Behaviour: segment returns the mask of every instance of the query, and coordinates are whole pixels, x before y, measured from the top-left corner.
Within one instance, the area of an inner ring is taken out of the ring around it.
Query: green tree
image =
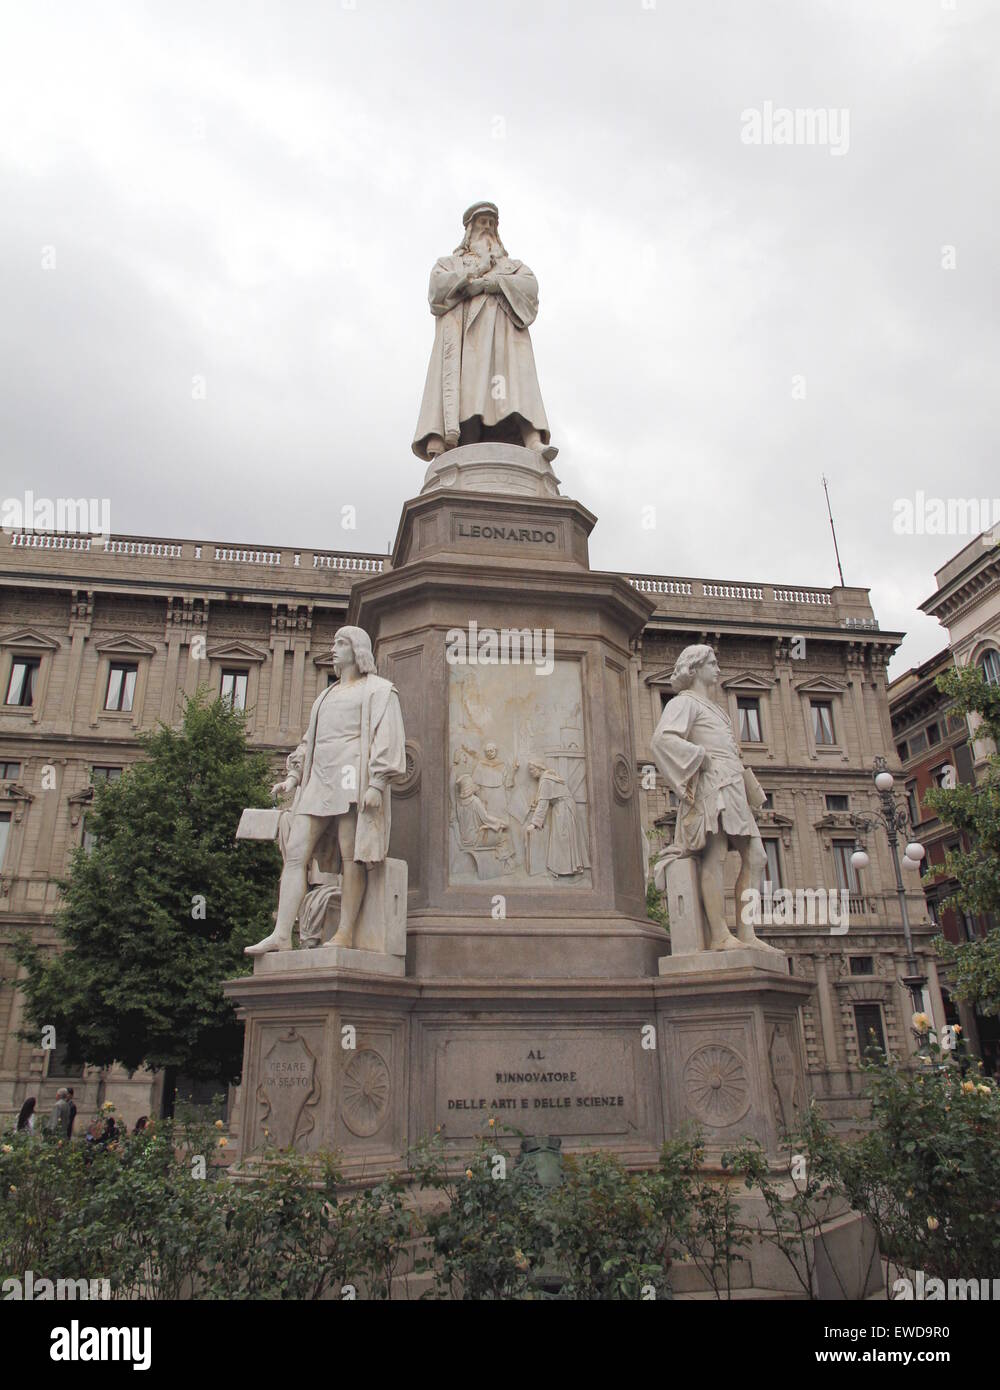
[[[250,971],[242,948],[268,932],[280,861],[275,845],[234,840],[242,808],[267,803],[269,788],[267,757],[247,748],[243,716],[201,690],[186,703],[180,730],[161,726],[137,739],[147,757],[135,763],[118,782],[97,787],[88,823],[96,838],[91,852],[75,850],[56,923],[61,949],[45,951],[23,933],[14,951],[27,976],[18,984],[27,997],[27,1017],[36,1030],[52,1024],[70,1059],[104,1067],[118,1061],[131,1072],[141,1065],[179,1070],[196,1079],[230,1082],[241,1072],[243,1028],[220,988],[221,981]]]
[[[978,783],[934,790],[925,795],[925,803],[946,823],[967,837],[969,848],[949,851],[943,871],[957,880],[957,887],[945,902],[971,913],[1000,913],[1000,756],[992,754]],[[936,944],[943,960],[954,967],[953,996],[976,1006],[984,1014],[1000,1013],[1000,929],[991,929],[984,938],[957,946],[939,937]],[[956,712],[981,716],[977,736],[990,738],[1000,748],[1000,687],[988,683],[974,666],[951,669],[937,677],[938,688],[953,700]]]

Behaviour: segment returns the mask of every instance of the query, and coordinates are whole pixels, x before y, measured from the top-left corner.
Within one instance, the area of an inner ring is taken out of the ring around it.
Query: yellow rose
[[[495,1118],[491,1117],[488,1122],[489,1127],[495,1127],[496,1122]]]
[[[113,1109],[114,1102],[110,1101],[105,1101],[102,1107],[104,1110],[108,1110]]]
[[[952,1030],[954,1034],[958,1035],[962,1033],[962,1029],[961,1025],[953,1025]]]
[[[976,1088],[980,1093],[989,1096],[991,1093],[991,1088],[987,1085],[983,1084],[979,1084]]]
[[[966,1093],[970,1093],[974,1092],[976,1088],[974,1083],[970,1081],[963,1081],[961,1090]]]
[[[931,1024],[930,1019],[926,1013],[921,1012],[917,1012],[912,1015],[911,1021],[913,1029],[920,1033],[925,1033],[929,1031]]]
[[[466,1176],[469,1180],[473,1178],[473,1171],[471,1168],[467,1168],[466,1172]]]
[[[6,1143],[2,1145],[2,1151],[5,1153],[9,1153],[13,1152],[13,1146]]]
[[[14,1184],[9,1187],[9,1191],[12,1195],[17,1192],[17,1188]]]
[[[939,1227],[939,1223],[938,1219],[932,1216],[927,1216],[927,1226],[930,1231],[936,1231]]]
[[[218,1130],[224,1128],[224,1123],[221,1119],[215,1120],[215,1126]]]
[[[222,1148],[227,1146],[228,1142],[227,1137],[221,1137],[218,1141],[218,1147]]]

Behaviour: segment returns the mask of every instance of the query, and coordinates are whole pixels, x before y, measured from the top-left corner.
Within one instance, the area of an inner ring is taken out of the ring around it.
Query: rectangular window
[[[71,1063],[66,1060],[67,1049],[66,1044],[58,1044],[49,1054],[48,1076],[64,1078],[82,1078],[84,1069],[83,1062]]]
[[[941,740],[941,732],[938,724],[936,722],[927,726],[926,731],[928,742],[932,746],[938,744]]]
[[[814,734],[816,745],[831,745],[835,743],[832,707],[831,701],[811,701],[813,716]]]
[[[955,767],[950,763],[946,763],[934,768],[931,773],[931,778],[937,788],[951,789],[957,785],[957,777]]]
[[[915,756],[919,753],[925,751],[927,744],[926,736],[923,732],[919,732],[912,735],[909,741],[911,758]]]
[[[120,779],[123,770],[121,766],[99,765],[94,765],[91,770],[91,782],[93,786],[103,782],[112,783],[116,782]]]
[[[906,803],[911,825],[915,827],[921,819],[920,814],[915,783],[909,783],[906,787]]]
[[[977,933],[974,919],[966,912],[960,911],[959,915],[961,920],[964,936],[966,941],[972,941],[976,939]]]
[[[991,649],[984,653],[979,663],[981,673],[988,684],[993,685],[1000,685],[1000,652]]]
[[[896,747],[897,754],[901,763],[905,763],[909,757],[908,747],[905,740],[897,744]]]
[[[826,794],[825,799],[826,808],[827,812],[849,812],[849,797],[845,794]]]
[[[833,851],[838,889],[857,895],[860,891],[858,875],[851,861],[851,857],[855,848],[854,840],[835,840],[832,847]]]
[[[91,769],[90,781],[93,786],[116,783],[120,778],[123,770],[121,766],[103,765],[94,765]],[[89,825],[89,816],[84,816],[82,846],[87,854],[92,851],[96,838]]]
[[[245,670],[234,670],[230,669],[222,671],[221,684],[221,698],[223,702],[228,704],[232,709],[242,711],[246,710],[246,703],[249,671]]]
[[[740,697],[737,701],[739,720],[739,735],[740,741],[757,743],[762,742],[760,708],[760,703],[758,699],[749,697]]]
[[[8,840],[11,821],[11,813],[0,813],[0,869],[2,869],[7,847]]]
[[[773,792],[767,790],[764,794],[764,801],[761,809],[766,810],[774,810]]]
[[[21,766],[19,762],[4,762],[0,761],[0,780],[15,780],[20,776]]]
[[[132,710],[138,666],[133,664],[123,663],[112,663],[110,669],[104,710],[125,712]]]
[[[778,842],[776,838],[766,838],[762,841],[767,857],[767,862],[762,874],[760,892],[765,893],[765,884],[769,883],[772,890],[783,887]]]
[[[14,657],[5,703],[12,706],[29,707],[33,705],[35,700],[40,664],[38,659]]]
[[[874,974],[874,964],[872,956],[849,956],[849,967],[851,976],[868,976]]]
[[[871,1049],[878,1049],[883,1055],[885,1052],[885,1038],[881,1007],[878,1003],[854,1004],[854,1012],[860,1054],[865,1057]]]

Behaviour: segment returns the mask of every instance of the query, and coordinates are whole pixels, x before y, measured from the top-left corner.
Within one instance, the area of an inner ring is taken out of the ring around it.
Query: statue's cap
[[[491,212],[498,223],[499,218],[498,209],[496,205],[491,202],[485,201],[481,201],[475,203],[468,208],[463,215],[463,226],[467,227],[472,218],[480,212]]]

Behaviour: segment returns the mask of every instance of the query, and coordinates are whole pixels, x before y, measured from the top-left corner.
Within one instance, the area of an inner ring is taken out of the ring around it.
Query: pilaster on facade
[[[206,657],[210,601],[208,597],[181,593],[167,594],[167,608],[164,638],[166,645],[166,660],[161,694],[159,719],[172,727],[180,721],[182,710],[181,693],[191,699],[200,683],[207,679],[207,669],[202,665]]]

